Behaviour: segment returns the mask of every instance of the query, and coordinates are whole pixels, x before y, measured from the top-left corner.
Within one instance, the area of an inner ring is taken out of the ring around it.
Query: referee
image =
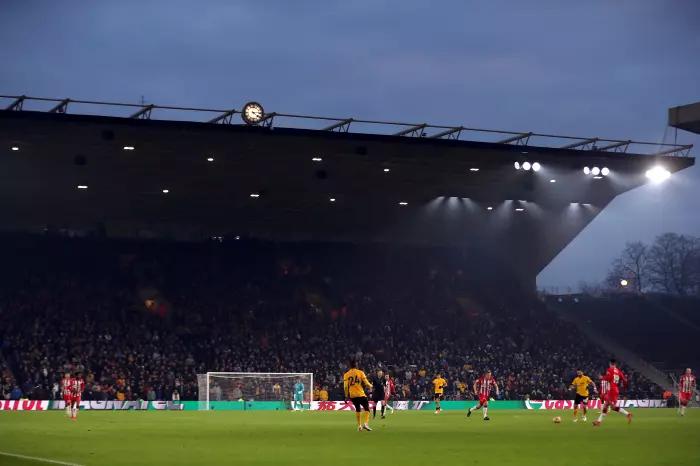
[[[373,419],[376,418],[377,405],[384,402],[385,396],[384,383],[385,383],[383,371],[381,369],[377,369],[371,381],[372,385],[373,385],[372,400],[374,402],[373,411]],[[384,412],[385,408],[382,403],[381,410],[381,417],[384,418]]]

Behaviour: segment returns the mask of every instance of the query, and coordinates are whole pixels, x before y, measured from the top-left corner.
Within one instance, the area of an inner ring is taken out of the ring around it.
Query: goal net
[[[217,409],[217,405],[223,407],[232,402],[243,402],[244,410],[247,402],[268,401],[277,401],[289,409],[297,410],[310,409],[313,396],[313,373],[266,373],[234,372],[208,372],[204,374],[198,374],[199,400],[199,410]]]

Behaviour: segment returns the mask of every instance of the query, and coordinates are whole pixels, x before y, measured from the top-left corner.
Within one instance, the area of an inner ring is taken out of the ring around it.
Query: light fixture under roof
[[[259,198],[260,196],[260,194],[258,193],[251,193],[250,196],[252,198]]]
[[[608,176],[610,172],[609,168],[607,167],[603,167],[601,170],[601,175],[606,176]]]
[[[527,171],[529,171],[532,167],[531,163],[526,161],[522,164],[522,168]]]
[[[335,202],[336,200],[337,199],[332,197],[328,200],[331,202]]]
[[[88,186],[86,185],[77,185],[77,189],[88,189]]]
[[[649,179],[654,183],[660,183],[664,181],[669,178],[671,174],[668,170],[661,166],[656,166],[646,171],[645,175]]]
[[[14,151],[19,151],[19,147],[17,146],[11,146],[11,150]]]
[[[556,183],[556,179],[550,179],[549,182],[552,183]]]
[[[312,161],[317,162],[321,162],[323,159],[320,157],[314,157],[313,156]]]
[[[532,165],[532,167],[533,171],[538,172],[540,171],[541,167],[540,163],[538,162],[534,162]]]
[[[123,150],[131,151],[135,150],[135,147],[133,146],[123,146]]]
[[[590,167],[586,166],[583,169],[583,171],[585,175],[589,175],[591,172],[591,171]]]
[[[470,171],[475,172],[477,172],[481,169],[477,168],[470,168]]]
[[[168,194],[169,193],[169,189],[164,189],[161,191],[165,194]]]
[[[492,206],[488,206],[487,209],[488,210],[490,211],[494,209],[493,208]]]
[[[389,168],[385,168],[382,170],[386,173],[390,172],[390,169]]]
[[[212,157],[208,157],[207,160],[209,162],[214,162],[215,159]]]
[[[519,207],[514,210],[518,212],[522,212],[526,209]]]
[[[521,168],[521,164],[517,161],[515,162],[514,163],[514,167],[517,171],[518,170]]]
[[[595,176],[598,176],[600,173],[600,168],[596,166],[594,166],[591,170],[591,174]]]
[[[400,201],[399,204],[400,206],[404,206],[408,205],[408,203],[404,201]]]
[[[597,180],[602,179],[603,177],[599,175],[597,176],[592,177]]]

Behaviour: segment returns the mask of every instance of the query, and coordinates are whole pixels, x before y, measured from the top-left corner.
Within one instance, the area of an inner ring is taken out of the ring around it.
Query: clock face
[[[243,107],[242,116],[243,120],[248,124],[256,124],[263,120],[264,115],[264,111],[261,105],[255,102],[249,102]]]

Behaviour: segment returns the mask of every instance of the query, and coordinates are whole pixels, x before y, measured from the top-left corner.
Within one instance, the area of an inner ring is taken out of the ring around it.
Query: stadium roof
[[[55,99],[35,100],[20,97],[8,99],[8,109],[0,111],[0,207],[3,231],[41,231],[46,228],[78,231],[95,230],[117,237],[167,237],[185,239],[252,237],[279,240],[331,240],[456,245],[472,249],[479,260],[516,262],[525,276],[536,274],[617,195],[647,182],[646,171],[659,164],[672,173],[695,164],[688,154],[691,146],[663,145],[622,140],[564,137],[527,132],[509,132],[440,126],[311,117],[269,113],[261,125],[235,124],[238,110],[196,109],[136,105],[130,117],[113,116],[131,104],[84,103]],[[206,112],[216,115],[204,122],[154,119],[158,112],[177,112],[171,119]],[[543,167],[539,172],[514,169],[514,163],[537,162]],[[608,167],[609,176],[583,174],[583,167]],[[71,108],[97,108],[101,115],[66,113]],[[47,108],[29,109],[29,102],[45,103]],[[326,129],[308,129],[309,123],[322,123]]]
[[[696,134],[700,134],[700,102],[696,102],[696,103],[670,108],[668,112],[668,122],[669,126],[679,129],[682,129]]]

